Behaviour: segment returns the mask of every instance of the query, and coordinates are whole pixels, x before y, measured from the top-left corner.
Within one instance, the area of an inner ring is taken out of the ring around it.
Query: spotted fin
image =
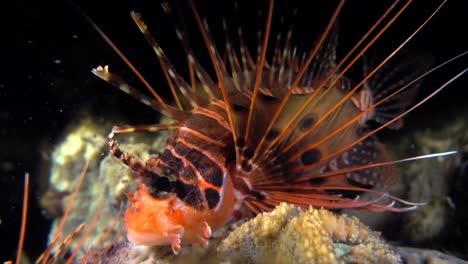
[[[337,157],[327,164],[327,166],[322,169],[322,172],[332,171],[336,171],[344,169],[360,167],[390,160],[384,145],[377,141],[376,137],[369,137]],[[348,182],[355,186],[366,187],[364,188],[383,187],[388,187],[397,181],[399,177],[396,167],[392,166],[380,166],[382,167],[370,168],[365,168],[360,170],[350,171],[345,174]]]

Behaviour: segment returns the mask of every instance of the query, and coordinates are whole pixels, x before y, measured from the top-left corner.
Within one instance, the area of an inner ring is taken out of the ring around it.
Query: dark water
[[[1,146],[0,159],[1,201],[0,227],[3,244],[1,251],[2,260],[13,258],[15,254],[21,211],[22,183],[24,172],[30,172],[32,176],[31,197],[25,248],[29,256],[36,257],[45,246],[49,222],[42,214],[38,206],[39,196],[46,187],[47,168],[51,151],[69,125],[82,116],[90,115],[97,119],[106,120],[118,115],[121,123],[152,123],[158,118],[155,113],[127,96],[111,88],[91,74],[91,68],[101,64],[108,64],[131,82],[139,84],[134,76],[67,0],[42,2],[21,0],[8,2],[7,7],[2,10],[2,72],[0,79],[0,142]],[[167,87],[152,51],[131,20],[129,13],[132,9],[142,11],[145,19],[169,56],[182,73],[186,73],[185,60],[180,46],[173,33],[173,28],[153,1],[123,1],[117,4],[112,1],[75,1],[119,46],[135,63],[152,84],[165,96],[169,97]],[[432,56],[437,64],[468,49],[466,34],[468,3],[458,0],[451,0],[412,42],[410,48],[425,51]],[[329,4],[323,8],[308,8],[305,3],[277,1],[274,29],[286,31],[293,22],[298,44],[305,47],[311,47],[317,30],[322,28],[334,6]],[[407,130],[423,126],[436,126],[441,124],[434,121],[462,114],[468,101],[468,78],[464,76],[432,100],[409,116]],[[232,3],[216,4],[206,1],[196,1],[203,16],[207,16],[217,43],[222,43],[223,37],[219,22],[223,15],[231,19],[231,23],[238,23],[232,17],[240,18],[248,43],[256,43],[256,31],[262,20],[256,17],[257,10],[266,8],[266,1],[240,1],[240,16],[233,12]],[[348,1],[341,16],[339,54],[346,51],[384,10],[390,1],[371,5],[371,1]],[[416,1],[377,46],[383,52],[395,47],[432,12],[440,1]],[[468,65],[466,58],[429,77],[423,84],[426,92],[436,88]],[[188,21],[190,35],[195,47],[203,48],[185,1],[175,1]],[[460,252],[468,240],[448,245],[433,244],[441,249],[455,252],[467,258],[467,252]],[[278,24],[280,10],[286,18],[284,27]],[[209,63],[206,53],[200,52],[202,63]],[[292,5],[299,5],[298,16],[293,16]],[[102,127],[102,133],[106,134],[110,127]],[[351,71],[351,75],[360,75]]]

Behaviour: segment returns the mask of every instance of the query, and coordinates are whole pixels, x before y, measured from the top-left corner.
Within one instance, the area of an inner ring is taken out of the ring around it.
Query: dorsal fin
[[[310,53],[306,61],[301,67],[289,88],[288,92],[283,96],[281,100],[281,104],[275,109],[270,109],[274,111],[274,116],[270,119],[269,124],[264,131],[262,138],[257,142],[256,146],[251,146],[252,149],[254,149],[254,160],[264,152],[259,150],[263,145],[266,140],[267,135],[269,135],[271,130],[276,123],[287,103],[293,92],[300,82],[306,71],[308,67],[318,52],[323,42],[324,42],[332,28],[344,3],[344,0],[342,0],[336,8],[328,24],[320,38],[314,48]]]
[[[175,27],[176,36],[181,42],[183,48],[187,55],[187,59],[189,64],[190,69],[193,69],[194,73],[191,81],[192,89],[199,93],[197,86],[201,86],[202,90],[205,94],[200,96],[205,97],[211,100],[216,98],[220,99],[222,97],[217,86],[211,78],[210,76],[200,64],[196,58],[190,44],[187,32],[183,23],[179,23],[177,19],[175,19],[172,9],[167,1],[163,1],[161,5],[166,15],[168,15],[171,20],[171,24]],[[195,76],[196,75],[201,82],[196,83]],[[183,16],[179,15],[179,19],[183,19]]]
[[[159,106],[168,112],[171,112],[168,105],[143,76],[133,64],[104,32],[80,7],[72,2],[70,2],[76,9],[90,24],[107,43],[112,49],[125,63],[152,94],[155,98]],[[92,72],[102,79],[107,80],[97,74],[96,74],[94,68]]]
[[[365,83],[359,95],[363,95],[358,100],[360,109],[365,109],[374,103],[391,94],[402,87],[411,84],[411,89],[408,89],[382,104],[373,111],[369,118],[381,124],[387,122],[397,115],[399,110],[403,110],[408,108],[412,102],[422,81],[412,82],[421,74],[429,70],[432,65],[432,59],[430,54],[424,54],[412,51],[406,51],[397,58],[389,62],[385,65],[371,78]],[[373,68],[373,62],[369,62],[364,56],[364,75],[369,74],[369,68]],[[401,119],[388,126],[392,129],[397,129],[403,127],[403,120]],[[369,93],[369,97],[366,96],[365,93]]]
[[[91,71],[100,78],[108,82],[122,91],[128,94],[137,100],[150,107],[156,111],[172,119],[176,120],[180,122],[184,120],[188,117],[188,112],[181,111],[169,105],[161,104],[157,101],[143,94],[134,88],[124,81],[116,74],[109,72],[108,66],[103,67],[99,66]]]
[[[354,64],[373,44],[408,6],[410,2],[407,2],[387,23],[354,57],[353,59],[348,62],[348,58],[364,43],[371,34],[393,9],[395,6],[395,2],[387,10],[362,37],[358,42],[338,64],[307,99],[301,105],[299,109],[290,111],[294,116],[285,116],[286,123],[283,124],[285,129],[281,130],[270,142],[264,142],[268,144],[265,148],[262,144],[264,140],[263,139],[257,147],[253,162],[256,162],[259,157],[267,158],[258,151],[261,147],[264,153],[268,153],[272,147],[279,148],[288,140],[291,142],[291,135],[295,132],[299,125],[301,119],[305,117],[312,108],[317,108],[317,104],[324,98],[327,98],[327,94],[337,85],[341,84],[343,82],[342,78],[344,75]],[[362,85],[363,81],[359,86],[354,86],[346,96],[340,100],[339,104],[333,105],[328,114],[328,115],[332,113],[332,109],[336,110],[351,97],[356,90]],[[288,145],[293,145],[308,135],[306,133],[302,133],[299,139],[298,137]],[[341,72],[337,72],[346,62],[348,63]],[[275,115],[277,120],[280,114],[279,112]],[[320,116],[321,120],[325,120],[325,116]],[[309,132],[310,133],[315,128],[311,128]],[[382,63],[378,66],[382,66],[386,63]],[[326,87],[331,87],[328,89],[324,90]],[[273,125],[273,124],[270,125],[270,129]]]
[[[260,48],[260,42],[258,50],[259,56],[257,60],[257,66],[255,80],[253,88],[251,101],[249,107],[249,111],[245,127],[245,131],[243,135],[243,139],[245,140],[247,146],[252,145],[250,142],[251,127],[253,120],[253,116],[256,110],[256,101],[258,96],[260,87],[262,83],[263,76],[263,72],[266,59],[266,53],[271,29],[272,19],[273,14],[274,0],[270,0],[269,4],[267,20],[265,24],[265,29],[264,38]],[[240,159],[237,159],[238,164],[240,164]]]
[[[218,84],[222,94],[224,102],[226,106],[226,110],[229,121],[229,123],[235,144],[236,152],[236,157],[239,157],[239,145],[241,145],[238,139],[239,132],[235,123],[234,118],[233,107],[230,101],[229,96],[229,91],[226,85],[225,80],[229,79],[229,76],[227,72],[223,62],[217,50],[216,50],[214,42],[212,40],[207,27],[207,24],[202,22],[194,3],[193,0],[189,0],[189,2],[197,24],[201,33],[210,57],[218,79]],[[235,87],[232,87],[233,92]]]
[[[144,35],[153,48],[159,60],[164,72],[168,74],[169,76],[166,75],[170,87],[176,100],[180,104],[180,100],[177,93],[172,86],[173,81],[177,87],[179,91],[190,104],[192,108],[208,104],[208,100],[198,96],[193,92],[189,84],[186,83],[182,76],[178,74],[175,68],[167,57],[155,38],[152,37],[148,30],[146,25],[139,14],[131,11],[131,15],[140,30]],[[172,78],[172,82],[170,81],[168,77]]]

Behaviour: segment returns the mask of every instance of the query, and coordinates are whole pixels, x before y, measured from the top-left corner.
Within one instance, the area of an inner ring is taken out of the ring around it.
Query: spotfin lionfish
[[[267,60],[267,51],[272,45],[271,29],[274,10],[274,0],[269,0],[264,31],[260,32],[256,58],[252,56],[244,41],[242,29],[238,28],[239,45],[235,48],[229,37],[228,25],[224,22],[225,46],[221,49],[216,47],[207,23],[201,18],[193,1],[189,0],[194,19],[202,37],[215,72],[215,77],[199,63],[188,40],[188,35],[182,26],[176,24],[176,33],[187,56],[190,77],[186,80],[175,68],[138,13],[132,11],[131,16],[154,50],[173,96],[175,105],[165,102],[114,43],[91,21],[94,27],[152,93],[153,98],[148,97],[109,70],[107,66],[93,69],[94,74],[175,122],[166,124],[114,127],[108,138],[110,152],[137,173],[138,191],[128,194],[130,205],[125,214],[127,237],[132,243],[146,245],[171,245],[174,253],[178,252],[182,243],[206,245],[213,231],[243,214],[257,214],[272,209],[282,201],[306,208],[310,206],[333,209],[348,208],[361,210],[402,212],[419,206],[373,188],[386,188],[397,181],[398,174],[393,167],[395,163],[423,158],[453,154],[449,152],[390,161],[384,145],[376,140],[375,133],[386,127],[397,129],[402,125],[402,117],[432,97],[464,72],[459,74],[415,105],[410,102],[411,93],[427,73],[428,65],[410,65],[417,73],[388,68],[388,61],[408,43],[435,14],[437,10],[383,60],[367,71],[362,81],[354,82],[345,76],[350,69],[412,2],[395,0],[349,52],[340,61],[336,59],[337,19],[345,1],[340,1],[313,47],[307,52],[300,52],[291,41],[291,31],[277,37],[271,56]],[[172,131],[161,156],[153,156],[145,162],[119,148],[114,138],[114,134],[138,131]],[[170,17],[174,17],[169,4],[163,1],[163,9]],[[358,193],[370,193],[372,198],[364,199]],[[386,69],[390,71],[384,77],[378,71]],[[368,126],[369,120],[378,123],[375,127]]]

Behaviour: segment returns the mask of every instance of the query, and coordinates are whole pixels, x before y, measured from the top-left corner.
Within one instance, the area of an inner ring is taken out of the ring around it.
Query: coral
[[[90,223],[95,213],[99,207],[99,201],[106,201],[102,191],[103,187],[98,184],[100,162],[106,149],[106,138],[100,133],[98,133],[98,125],[87,118],[79,123],[54,150],[49,181],[49,190],[43,197],[43,206],[50,203],[44,202],[49,197],[53,197],[56,201],[58,197],[60,202],[54,201],[54,206],[61,204],[62,208],[65,208],[74,189],[77,183],[80,174],[88,161],[89,163],[87,172],[69,215],[67,220],[61,231],[62,235],[65,236],[74,232],[76,227],[82,223]],[[100,234],[104,233],[109,226],[111,221],[107,220],[103,221],[99,221],[89,237],[85,243],[85,247],[97,244]],[[60,217],[55,219],[49,237],[49,242],[53,241],[62,218]],[[111,207],[105,206],[101,214],[101,219],[112,219],[115,214]],[[74,249],[77,245],[78,241],[73,241],[70,248]],[[60,195],[50,195],[55,193]]]
[[[448,221],[447,216],[457,208],[451,199],[450,186],[450,182],[454,181],[453,177],[457,173],[457,169],[460,165],[460,156],[448,157],[424,160],[419,162],[410,163],[406,166],[404,171],[407,181],[406,185],[409,186],[408,200],[415,201],[425,201],[427,205],[405,215],[406,223],[405,232],[410,235],[410,239],[415,242],[419,242],[437,237],[446,227]],[[426,154],[437,153],[452,150],[460,150],[468,151],[468,130],[465,115],[452,120],[445,120],[443,125],[434,129],[417,130],[410,139],[413,148],[417,150],[419,154]]]
[[[282,203],[269,213],[262,213],[241,226],[229,235],[220,245],[218,249],[221,256],[233,263],[285,263],[289,262],[298,263],[352,263],[358,261],[362,263],[399,263],[400,259],[380,238],[378,233],[372,231],[356,218],[343,215],[338,215],[323,209],[310,209],[304,212],[299,208],[288,204]]]
[[[84,241],[82,248],[86,248],[105,245],[106,241],[99,241],[109,228],[113,228],[107,242],[119,233],[124,224],[120,220],[118,225],[112,227],[113,220],[118,212],[121,203],[126,203],[126,192],[136,189],[133,172],[116,159],[108,154],[106,132],[101,128],[112,126],[104,126],[90,119],[84,119],[71,129],[64,139],[54,150],[49,181],[49,190],[42,196],[41,203],[45,210],[60,215],[64,210],[77,183],[79,176],[88,161],[89,163],[85,177],[79,190],[69,214],[61,231],[62,237],[74,232],[77,226],[83,223],[90,225],[102,205],[103,209],[94,227]],[[159,137],[154,144],[142,144],[123,143],[122,148],[144,159],[149,158],[149,153],[161,149],[165,139]],[[49,242],[53,240],[62,217],[56,217],[49,235]],[[75,250],[78,245],[80,239],[76,239],[70,246],[71,250]],[[125,240],[125,236],[121,236],[120,241]],[[126,137],[131,141],[133,137]]]

